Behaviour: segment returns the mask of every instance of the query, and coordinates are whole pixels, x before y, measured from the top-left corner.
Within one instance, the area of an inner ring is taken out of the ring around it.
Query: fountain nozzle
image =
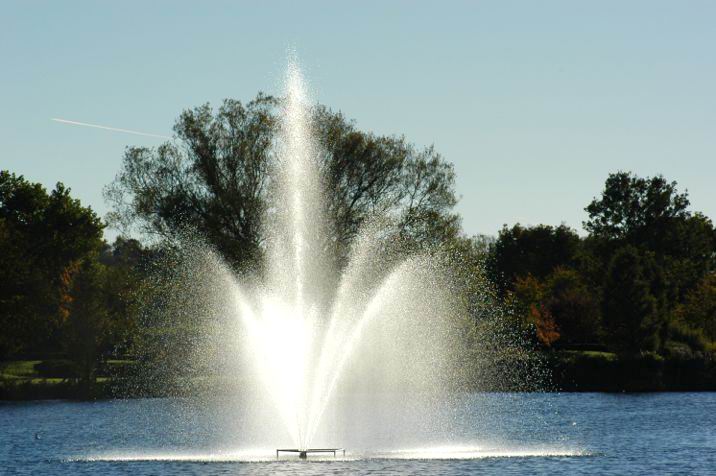
[[[336,457],[338,452],[342,451],[343,456],[345,456],[345,448],[308,448],[306,449],[276,449],[276,458],[278,459],[281,452],[292,453],[298,453],[299,459],[306,460],[308,459],[308,453],[333,453],[334,457]]]

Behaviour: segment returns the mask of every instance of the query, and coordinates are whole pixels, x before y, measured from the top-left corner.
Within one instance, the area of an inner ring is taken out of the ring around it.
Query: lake
[[[245,474],[562,474],[618,474],[641,475],[668,474],[716,474],[716,393],[599,394],[595,393],[545,394],[490,393],[463,395],[459,404],[450,406],[449,424],[441,426],[415,417],[415,427],[398,427],[388,419],[366,417],[367,425],[355,418],[355,440],[345,441],[346,457],[331,457],[301,461],[289,456],[276,461],[273,445],[251,440],[252,432],[241,428],[241,420],[232,409],[232,403],[219,400],[210,403],[176,399],[147,399],[88,402],[50,401],[0,404],[0,474],[116,475]]]

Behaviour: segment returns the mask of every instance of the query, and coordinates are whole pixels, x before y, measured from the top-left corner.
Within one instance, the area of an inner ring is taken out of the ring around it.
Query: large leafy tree
[[[81,260],[100,249],[103,225],[95,213],[70,196],[70,191],[60,183],[49,194],[41,185],[6,171],[0,171],[0,266],[0,354],[24,351],[36,351],[55,344],[51,338],[57,334],[67,317],[71,282]]]
[[[138,226],[143,232],[168,237],[187,226],[199,229],[222,254],[237,266],[255,266],[262,252],[262,236],[259,230],[268,202],[272,139],[276,130],[279,99],[260,94],[246,105],[236,100],[226,100],[215,112],[208,104],[184,111],[174,126],[177,141],[166,143],[156,148],[132,147],[125,152],[122,169],[105,192],[114,209],[109,217],[110,222],[121,227]],[[327,192],[327,205],[335,227],[331,239],[339,250],[344,250],[366,219],[377,214],[390,216],[402,236],[416,243],[431,244],[456,236],[458,229],[458,216],[452,211],[455,204],[453,168],[432,147],[419,149],[401,137],[381,136],[361,131],[341,114],[317,105],[313,111],[313,127],[320,145],[323,176]]]
[[[51,299],[53,289],[50,282],[41,268],[35,265],[35,260],[29,259],[22,236],[7,219],[0,217],[0,359],[27,349],[33,343],[39,342],[38,335],[48,336],[56,309],[55,301]]]
[[[112,245],[105,245],[98,258],[100,266],[101,287],[109,321],[107,342],[111,342],[112,348],[106,347],[102,350],[106,353],[115,353],[122,354],[128,352],[137,331],[139,307],[139,298],[146,278],[152,275],[152,269],[158,258],[158,251],[150,248],[145,248],[137,239],[126,239],[122,237],[117,237]]]
[[[688,211],[689,202],[687,193],[678,193],[676,182],[669,182],[662,176],[642,178],[628,172],[618,172],[608,175],[602,196],[593,200],[586,208],[590,218],[584,223],[584,228],[593,235],[610,239],[627,239],[638,242],[658,240],[658,236],[653,236],[649,231],[662,226],[672,220],[691,216]]]
[[[514,285],[514,295],[517,304],[516,309],[526,321],[535,324],[538,338],[546,345],[557,341],[561,345],[570,345],[600,342],[600,326],[599,303],[597,296],[583,281],[578,271],[563,267],[557,267],[542,282],[530,274],[524,277],[518,277]]]
[[[546,306],[554,318],[561,335],[562,344],[579,344],[600,342],[600,327],[599,300],[595,292],[585,284],[579,272],[573,269],[558,267],[547,277],[545,285],[547,291]]]
[[[541,280],[545,278],[558,266],[573,266],[576,262],[580,244],[580,240],[576,232],[564,225],[554,227],[546,225],[539,225],[532,227],[525,227],[517,224],[510,228],[506,226],[500,231],[497,239],[492,246],[492,255],[488,264],[495,281],[504,290],[513,290],[516,280],[530,275]]]
[[[95,381],[97,364],[101,357],[101,352],[108,342],[111,335],[109,309],[107,305],[104,282],[107,278],[101,265],[96,260],[88,259],[82,262],[73,278],[70,290],[69,316],[64,329],[62,342],[69,358],[74,362],[76,374],[85,392],[85,396],[89,395],[92,386]]]
[[[660,335],[663,324],[663,294],[661,290],[659,272],[653,261],[653,256],[640,253],[637,248],[627,245],[616,252],[611,260],[605,280],[603,305],[603,325],[608,335],[607,343],[613,350],[624,353],[635,353],[648,350],[658,350],[660,343]]]
[[[627,172],[617,172],[607,178],[601,197],[596,198],[586,207],[589,217],[583,227],[591,234],[587,244],[596,258],[591,275],[598,277],[603,274],[615,251],[626,244],[653,253],[659,266],[663,269],[670,300],[677,303],[708,273],[716,269],[716,232],[711,221],[702,214],[689,211],[688,193],[679,193],[676,182],[669,182],[662,176],[642,178]]]
[[[683,304],[678,307],[675,313],[678,321],[685,323],[688,327],[702,331],[706,337],[712,341],[716,342],[716,274],[709,274],[695,287],[689,291]]]
[[[145,249],[137,240],[118,237],[112,245],[104,245],[99,253],[91,253],[79,262],[68,287],[67,304],[68,315],[60,331],[60,339],[65,356],[73,362],[74,372],[84,396],[90,396],[101,364],[110,356],[126,356],[137,333],[138,294],[144,274],[154,258],[152,250]]]

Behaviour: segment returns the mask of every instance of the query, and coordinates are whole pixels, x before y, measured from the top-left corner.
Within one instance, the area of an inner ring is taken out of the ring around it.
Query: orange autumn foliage
[[[59,306],[58,313],[60,322],[66,322],[70,313],[70,309],[73,299],[71,292],[75,275],[76,275],[80,267],[80,261],[74,261],[64,268],[60,275],[59,284]]]
[[[535,324],[537,337],[540,342],[547,347],[549,347],[560,338],[559,330],[551,313],[542,305],[531,304],[529,311],[529,320]]]

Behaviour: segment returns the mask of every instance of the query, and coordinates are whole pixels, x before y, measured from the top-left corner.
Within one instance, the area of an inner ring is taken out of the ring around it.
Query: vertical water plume
[[[327,252],[328,229],[317,140],[313,137],[312,108],[304,80],[296,62],[292,59],[288,65],[271,177],[272,199],[266,219],[268,272],[263,285],[258,286],[251,297],[244,295],[236,298],[239,302],[254,300],[256,312],[243,303],[238,305],[257,374],[277,407],[297,448],[306,448],[315,441],[329,406],[341,382],[356,382],[353,377],[385,368],[392,372],[411,363],[413,357],[403,341],[402,355],[394,344],[394,349],[381,348],[386,342],[381,333],[403,334],[419,340],[420,315],[445,314],[444,309],[434,304],[446,302],[439,289],[425,290],[425,286],[434,285],[424,276],[434,271],[425,259],[396,259],[387,255],[380,219],[366,225],[354,243],[347,265],[342,271],[334,267],[335,260]],[[418,359],[422,366],[406,372],[414,382],[433,372],[434,362]],[[442,356],[443,342],[433,333],[432,342],[419,344],[426,348],[433,347]],[[350,361],[359,362],[351,378],[344,375]],[[359,371],[360,361],[366,361],[370,353],[372,369]],[[372,327],[372,320],[381,319],[390,325]],[[370,379],[358,384],[365,389],[370,388]],[[434,296],[433,304],[423,300],[426,295]],[[407,339],[396,336],[393,344]],[[372,388],[376,393],[384,389]]]
[[[413,434],[420,425],[428,425],[431,433],[448,420],[440,416],[430,417],[436,402],[445,403],[459,373],[471,375],[464,369],[479,357],[463,352],[467,323],[459,289],[452,285],[440,260],[430,254],[407,254],[401,251],[385,217],[377,217],[364,224],[353,243],[343,268],[331,253],[330,231],[322,173],[322,152],[313,134],[313,110],[307,87],[295,59],[289,60],[270,170],[270,197],[263,225],[266,266],[261,275],[237,277],[207,246],[188,246],[187,275],[180,284],[171,285],[174,315],[206,317],[205,333],[213,337],[196,340],[196,361],[220,355],[247,409],[243,423],[262,432],[275,446],[290,444],[302,450],[315,444],[344,445],[348,436],[341,428],[356,434],[354,415],[359,407],[368,409],[371,424],[380,426],[379,406],[385,401],[419,410],[415,414],[394,413],[408,419],[390,429]],[[189,294],[181,290],[193,285]]]
[[[285,358],[283,365],[289,368],[292,375],[285,376],[292,383],[284,390],[293,400],[285,403],[295,422],[296,445],[303,448],[308,444],[305,433],[309,416],[308,408],[312,386],[313,362],[323,300],[324,277],[335,273],[328,266],[322,250],[325,237],[325,216],[317,147],[312,133],[310,100],[304,80],[294,58],[289,61],[284,85],[285,91],[281,106],[278,132],[274,147],[274,163],[272,169],[272,202],[266,228],[269,234],[267,256],[270,263],[267,292],[262,304],[264,315],[269,314],[273,317],[263,320],[274,328],[273,333],[279,335],[289,329],[290,337],[276,351]],[[292,349],[290,355],[280,349]]]

